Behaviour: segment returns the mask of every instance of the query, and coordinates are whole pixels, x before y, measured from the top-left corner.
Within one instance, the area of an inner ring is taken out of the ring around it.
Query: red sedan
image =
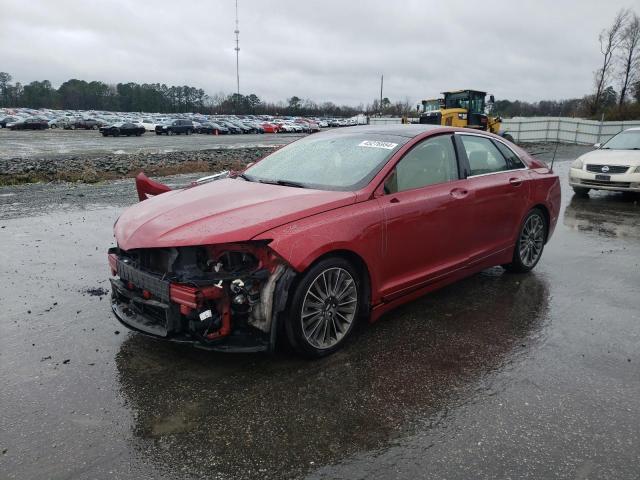
[[[279,131],[279,126],[275,124],[268,123],[264,123],[260,126],[264,129],[264,133],[278,133]]]
[[[508,271],[526,272],[535,267],[556,224],[560,202],[559,178],[543,163],[500,137],[479,131],[422,125],[336,129],[304,138],[275,151],[238,175],[174,191],[154,182],[140,181],[141,197],[156,195],[126,210],[114,226],[117,247],[110,250],[112,308],[119,320],[131,328],[148,334],[215,350],[253,351],[272,350],[278,341],[286,340],[302,355],[319,358],[341,348],[359,319],[377,320],[386,311],[428,292],[492,266],[501,265]]]

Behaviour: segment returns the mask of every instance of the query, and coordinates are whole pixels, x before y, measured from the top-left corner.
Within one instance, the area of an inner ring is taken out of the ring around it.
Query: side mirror
[[[495,103],[495,99],[494,95],[490,95],[489,99],[490,103]]]
[[[601,148],[602,144],[601,143],[597,143],[592,146],[596,149],[597,149]]]

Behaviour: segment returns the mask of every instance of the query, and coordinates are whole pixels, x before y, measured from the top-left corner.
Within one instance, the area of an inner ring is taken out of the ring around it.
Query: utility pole
[[[235,49],[236,53],[236,65],[237,87],[236,110],[236,113],[239,113],[240,92],[239,75],[239,50],[240,52],[239,43],[239,31],[238,8],[238,0],[235,0],[235,15],[236,13],[235,21],[236,27],[234,32],[236,39],[236,45]]]
[[[378,116],[382,117],[382,108],[383,90],[383,80],[384,76],[382,74],[381,76],[380,95],[380,101],[379,105],[380,111],[380,115]]]

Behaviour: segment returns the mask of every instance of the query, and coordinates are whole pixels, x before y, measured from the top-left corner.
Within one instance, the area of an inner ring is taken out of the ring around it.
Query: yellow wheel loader
[[[494,100],[493,94],[489,96],[489,101],[485,103],[486,92],[471,90],[457,90],[459,91],[443,92],[444,99],[431,99],[422,101],[422,111],[419,118],[419,123],[447,126],[469,128],[487,131],[502,136],[509,141],[513,141],[512,136],[501,128],[502,118],[492,115]]]

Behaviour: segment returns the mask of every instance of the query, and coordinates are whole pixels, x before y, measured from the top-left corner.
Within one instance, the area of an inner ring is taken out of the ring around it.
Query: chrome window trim
[[[474,178],[486,176],[499,174],[518,171],[528,170],[528,167],[523,168],[506,170],[499,171],[481,174],[475,175],[471,175],[467,176],[467,179],[472,178]]]
[[[473,133],[463,132],[454,132],[454,135],[459,135],[463,136],[465,135],[479,137],[487,139],[490,141],[495,140],[502,144],[516,155],[516,156],[523,164],[525,168],[512,169],[504,170],[493,172],[475,175],[469,175],[465,178],[474,178],[510,172],[518,171],[529,170],[529,168],[526,163],[520,158],[518,154],[511,149],[503,140],[492,137],[486,135]]]

